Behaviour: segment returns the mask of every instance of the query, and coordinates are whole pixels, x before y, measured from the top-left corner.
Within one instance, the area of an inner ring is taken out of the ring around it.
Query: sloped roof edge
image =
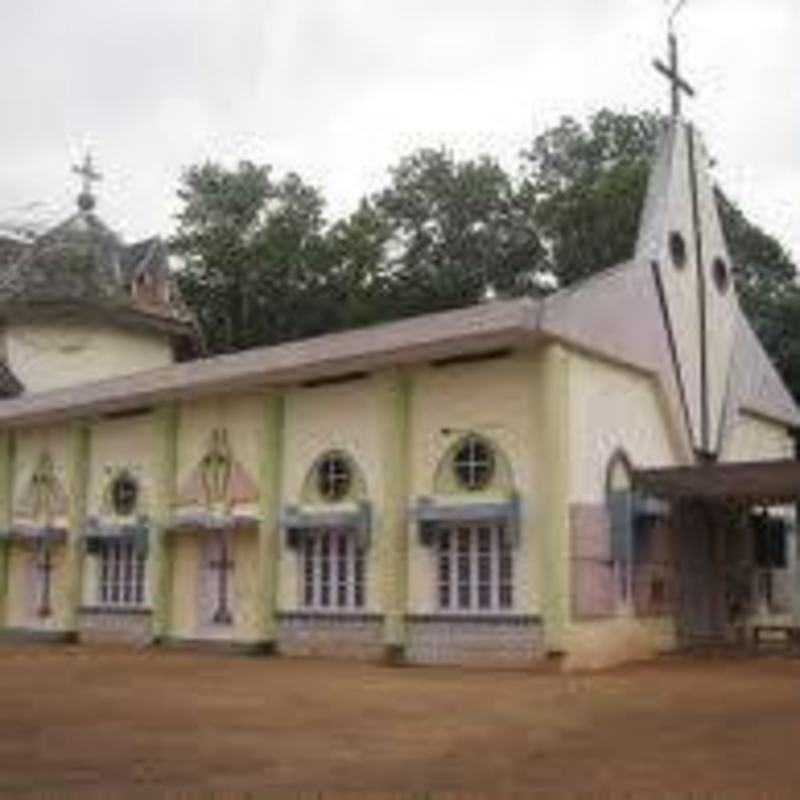
[[[414,363],[418,361],[484,352],[494,348],[513,346],[533,339],[538,331],[541,301],[529,298],[500,301],[267,347],[178,364],[93,383],[28,395],[0,403],[0,424],[17,425],[47,422],[90,414],[125,410],[179,397],[227,392],[336,376],[343,372]]]

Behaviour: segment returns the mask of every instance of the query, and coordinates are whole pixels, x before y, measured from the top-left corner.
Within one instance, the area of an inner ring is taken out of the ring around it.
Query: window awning
[[[34,543],[46,542],[51,543],[61,543],[67,540],[68,533],[65,528],[57,527],[40,526],[35,524],[17,523],[8,530],[0,533],[0,540]]]
[[[648,469],[634,471],[634,485],[638,491],[667,500],[701,500],[734,502],[744,505],[779,505],[800,501],[800,461],[788,460],[700,464],[691,466]]]
[[[372,510],[368,501],[357,504],[342,504],[325,509],[318,507],[286,506],[280,517],[281,527],[286,531],[288,547],[297,548],[303,538],[316,530],[327,528],[346,528],[355,530],[360,546],[366,548],[370,544],[372,521]]]
[[[227,516],[220,516],[202,512],[180,512],[166,528],[167,532],[177,534],[196,534],[200,535],[230,532],[254,531],[258,529],[259,518],[249,515],[232,514]]]
[[[450,524],[491,523],[502,523],[508,525],[508,532],[514,544],[519,544],[520,510],[519,498],[515,495],[508,500],[479,502],[459,503],[436,502],[431,497],[421,497],[412,512],[418,524],[420,543],[429,546],[433,544],[439,527]]]
[[[136,549],[143,553],[147,552],[149,540],[149,519],[143,516],[129,523],[119,523],[92,516],[87,519],[83,537],[86,543],[88,552],[93,553],[97,552],[97,548],[104,542],[113,542],[133,544]]]

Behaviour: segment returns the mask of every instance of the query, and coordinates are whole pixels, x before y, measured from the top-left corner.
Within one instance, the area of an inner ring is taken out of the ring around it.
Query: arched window
[[[606,478],[606,493],[609,518],[612,562],[618,588],[618,593],[623,602],[628,602],[631,597],[633,546],[633,472],[630,460],[624,450],[617,450],[609,461]]]
[[[346,498],[350,493],[353,481],[353,475],[350,463],[344,454],[336,452],[332,452],[325,455],[317,464],[316,471],[317,488],[321,497],[328,502],[337,502]]]
[[[463,488],[469,491],[478,491],[486,488],[492,480],[495,470],[495,458],[494,449],[488,441],[481,437],[471,433],[460,442],[454,454],[453,467],[457,482]]]
[[[365,482],[359,469],[347,453],[337,450],[331,450],[322,455],[315,463],[307,477],[303,495],[306,502],[331,504],[332,508],[321,513],[313,525],[304,531],[299,547],[301,579],[301,601],[304,608],[326,611],[344,611],[363,608],[366,604],[366,542],[364,537],[362,512],[348,509],[356,503],[363,507],[366,496]]]
[[[122,471],[113,481],[110,488],[111,496],[111,502],[114,512],[120,516],[130,516],[134,511],[136,507],[139,493],[138,485],[134,477],[128,471]]]

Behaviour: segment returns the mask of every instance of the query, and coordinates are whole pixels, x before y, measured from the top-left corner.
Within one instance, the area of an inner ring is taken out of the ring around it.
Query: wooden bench
[[[754,625],[752,630],[753,636],[753,643],[754,649],[758,650],[759,646],[764,642],[764,634],[775,634],[780,633],[784,634],[786,643],[790,647],[797,647],[800,642],[800,627],[788,625],[764,624]],[[766,641],[775,641],[773,638]]]

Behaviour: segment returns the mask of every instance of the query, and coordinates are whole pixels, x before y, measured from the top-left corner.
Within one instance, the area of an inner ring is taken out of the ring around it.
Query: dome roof
[[[25,303],[77,301],[82,302],[109,302],[115,299],[124,300],[127,294],[121,263],[126,249],[118,237],[91,212],[81,211],[39,237],[0,276],[0,303],[6,304],[18,301]]]
[[[57,312],[74,308],[82,314],[96,312],[114,313],[112,318],[126,325],[134,324],[166,330],[184,337],[195,337],[197,328],[195,318],[182,299],[169,270],[167,249],[157,236],[128,246],[94,212],[94,201],[86,202],[89,195],[81,194],[77,213],[22,247],[0,271],[0,312],[7,318],[23,312],[27,317],[38,311]]]

